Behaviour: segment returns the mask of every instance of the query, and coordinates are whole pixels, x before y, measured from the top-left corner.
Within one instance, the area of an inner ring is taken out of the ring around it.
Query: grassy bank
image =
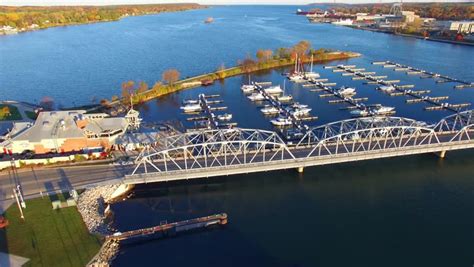
[[[133,96],[133,102],[136,104],[145,102],[169,94],[182,90],[201,86],[201,81],[206,80],[214,81],[231,77],[260,71],[294,65],[295,63],[294,59],[290,58],[282,58],[280,59],[273,59],[262,62],[257,62],[251,66],[245,66],[241,65],[234,67],[218,70],[214,72],[180,80],[172,84],[156,86],[145,91],[136,93]],[[360,54],[351,52],[325,52],[314,55],[313,63],[319,63],[334,60],[338,60],[347,59],[360,56]],[[121,99],[115,100],[109,103],[110,106],[122,104],[120,103],[128,104],[129,100]],[[308,57],[303,63],[310,63],[311,61]]]
[[[25,216],[25,221],[20,220],[18,207],[14,204],[8,209],[4,215],[9,221],[9,226],[5,229],[0,229],[0,251],[28,258],[31,260],[24,266],[85,266],[99,250],[101,245],[100,241],[97,236],[90,235],[83,221],[81,216],[75,207],[64,208],[57,210],[52,210],[50,198],[36,199],[26,201],[27,208],[24,210]]]

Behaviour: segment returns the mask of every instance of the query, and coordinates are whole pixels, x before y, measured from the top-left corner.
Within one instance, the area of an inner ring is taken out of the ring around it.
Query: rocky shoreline
[[[83,220],[91,234],[98,234],[102,236],[106,236],[112,234],[113,230],[107,222],[107,218],[108,208],[107,201],[111,198],[112,194],[116,191],[119,185],[112,185],[108,186],[101,186],[89,189],[79,195],[77,206],[78,210],[82,216]]]
[[[111,227],[109,217],[110,213],[108,203],[111,199],[114,193],[119,187],[121,185],[112,185],[108,186],[100,186],[88,189],[80,195],[78,199],[77,208],[81,215],[86,226],[91,234],[96,234],[106,239],[101,248],[94,258],[86,266],[110,266],[111,261],[114,259],[119,251],[119,243],[115,241],[105,238],[109,235],[113,234],[115,230]]]

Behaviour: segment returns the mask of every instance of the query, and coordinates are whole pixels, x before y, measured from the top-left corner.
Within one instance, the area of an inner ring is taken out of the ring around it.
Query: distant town
[[[335,25],[346,26],[361,29],[416,37],[441,41],[464,43],[469,43],[474,44],[474,22],[472,19],[472,12],[467,12],[473,8],[472,4],[466,4],[457,9],[452,8],[451,16],[449,17],[439,15],[437,12],[432,10],[436,8],[436,4],[425,4],[424,9],[414,8],[412,4],[395,3],[390,6],[363,5],[335,6],[327,10],[313,9],[306,11],[300,9],[295,12],[299,15],[305,15],[311,23],[331,23]],[[432,15],[433,17],[422,16],[424,15]]]

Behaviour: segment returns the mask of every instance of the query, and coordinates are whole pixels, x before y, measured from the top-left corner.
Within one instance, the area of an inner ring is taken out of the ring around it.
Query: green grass
[[[99,250],[101,245],[99,238],[89,233],[76,207],[72,207],[56,210],[52,210],[51,201],[47,198],[42,198],[26,201],[27,209],[24,210],[25,216],[25,221],[20,220],[17,204],[12,205],[6,212],[5,216],[9,221],[9,226],[5,229],[0,229],[0,251],[10,253],[31,259],[25,266],[85,266]]]
[[[22,117],[19,111],[16,106],[0,104],[0,109],[4,108],[6,106],[8,107],[10,111],[10,115],[5,117],[0,117],[0,121],[17,120],[21,120],[22,118]]]
[[[36,120],[37,116],[37,114],[35,112],[31,111],[26,111],[24,112],[28,118],[32,120]]]

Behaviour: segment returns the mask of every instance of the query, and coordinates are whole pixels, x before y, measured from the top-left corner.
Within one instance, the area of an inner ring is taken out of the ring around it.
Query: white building
[[[15,123],[13,129],[9,134],[7,139],[0,144],[0,151],[12,153],[21,153],[28,150],[33,151],[37,154],[79,151],[99,147],[107,149],[112,146],[116,138],[126,132],[129,125],[127,118],[123,117],[109,117],[109,115],[104,113],[92,114],[86,114],[86,110],[72,110],[70,111],[56,111],[40,112],[34,124],[19,123]]]
[[[474,21],[452,21],[449,28],[452,31],[454,31],[462,33],[473,33],[474,31]]]

